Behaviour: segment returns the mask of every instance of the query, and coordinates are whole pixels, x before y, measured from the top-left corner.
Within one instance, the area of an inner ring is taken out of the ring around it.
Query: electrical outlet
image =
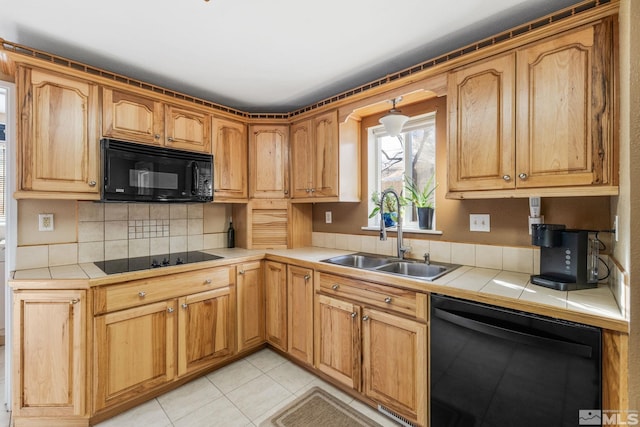
[[[614,223],[613,225],[615,242],[618,242],[618,233],[619,223],[619,219],[618,215],[615,215],[614,218]]]
[[[490,214],[470,214],[470,231],[486,232],[490,232]]]
[[[39,214],[38,217],[38,230],[41,231],[53,231],[54,229],[54,215],[52,214]]]
[[[326,211],[325,214],[325,223],[329,224],[332,223],[332,212],[330,211]]]

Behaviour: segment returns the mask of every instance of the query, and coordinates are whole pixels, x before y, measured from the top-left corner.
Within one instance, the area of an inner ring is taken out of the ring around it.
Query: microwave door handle
[[[541,347],[552,348],[556,350],[590,359],[593,355],[593,350],[591,346],[538,335],[534,333],[520,331],[497,324],[493,324],[488,317],[484,321],[466,317],[462,313],[458,314],[438,308],[434,308],[434,315],[443,320],[464,328],[503,339],[514,342]]]
[[[192,173],[191,194],[193,195],[197,194],[199,178],[199,170],[198,163],[194,161],[193,164]]]

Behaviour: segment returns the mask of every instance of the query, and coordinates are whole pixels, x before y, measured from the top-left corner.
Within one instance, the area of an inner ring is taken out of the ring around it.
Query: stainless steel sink
[[[322,261],[334,264],[362,269],[371,269],[385,265],[396,260],[395,259],[386,257],[366,254],[351,254],[347,255],[339,256],[324,260]]]
[[[461,265],[442,263],[432,263],[428,264],[391,257],[387,257],[380,255],[360,253],[344,255],[323,260],[323,262],[361,269],[373,270],[381,272],[427,280],[433,280],[459,267]]]
[[[444,264],[429,264],[413,262],[392,262],[394,263],[387,264],[377,268],[377,270],[396,274],[406,276],[421,278],[428,280],[433,280],[457,268],[460,265]]]

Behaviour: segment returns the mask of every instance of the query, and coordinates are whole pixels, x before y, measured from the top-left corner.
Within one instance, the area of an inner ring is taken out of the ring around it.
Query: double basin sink
[[[380,255],[361,253],[355,254],[343,255],[323,260],[321,261],[333,264],[361,269],[370,270],[398,275],[408,277],[432,281],[452,271],[461,265],[442,263],[425,263],[391,257],[387,257]]]

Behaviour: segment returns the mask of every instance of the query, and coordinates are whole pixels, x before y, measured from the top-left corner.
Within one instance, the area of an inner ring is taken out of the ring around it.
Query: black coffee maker
[[[553,224],[532,224],[532,244],[541,247],[540,254],[540,274],[531,276],[532,283],[554,289],[564,291],[591,288],[597,287],[598,279],[598,261],[599,243],[594,233],[587,230],[566,229],[565,225]]]

